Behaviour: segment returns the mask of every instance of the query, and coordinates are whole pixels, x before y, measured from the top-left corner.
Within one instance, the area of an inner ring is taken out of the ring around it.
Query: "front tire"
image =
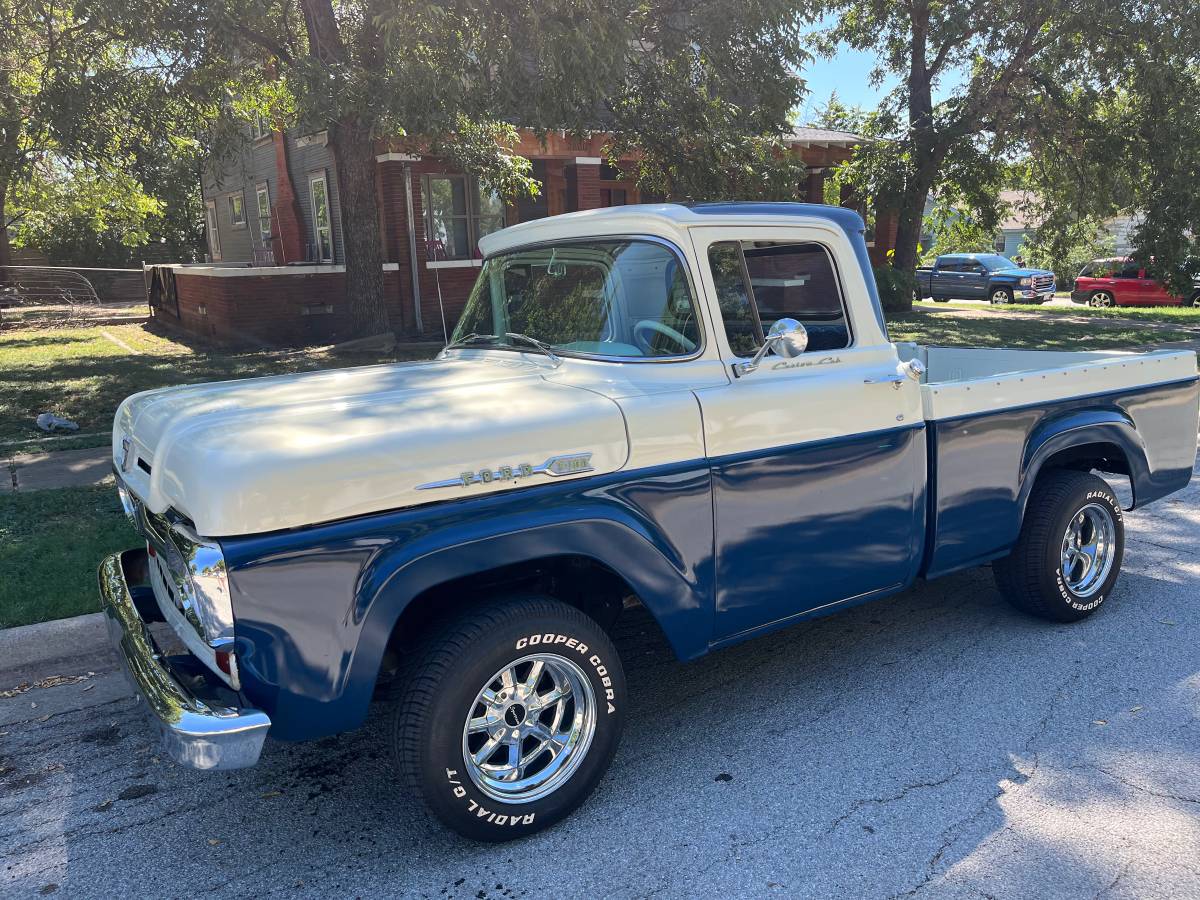
[[[1190,299],[1190,305],[1196,308],[1200,308],[1200,291],[1195,292]]]
[[[395,764],[403,782],[448,827],[469,838],[486,841],[512,840],[545,829],[566,817],[587,799],[610,765],[621,736],[626,700],[625,677],[615,649],[601,626],[579,610],[551,598],[532,596],[500,599],[456,618],[428,641],[394,707],[389,731]]]
[[[1010,555],[993,563],[993,572],[999,590],[1012,605],[1032,615],[1057,622],[1076,622],[1095,612],[1109,596],[1120,572],[1124,548],[1124,525],[1120,503],[1106,481],[1091,473],[1057,470],[1040,477],[1031,494],[1018,540]]]
[[[1006,287],[995,287],[989,290],[989,300],[992,305],[1009,304],[1013,302],[1014,296],[1012,290]]]

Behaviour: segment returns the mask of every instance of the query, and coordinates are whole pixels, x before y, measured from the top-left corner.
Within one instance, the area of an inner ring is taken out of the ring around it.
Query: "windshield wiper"
[[[562,360],[553,350],[548,344],[524,334],[511,332],[506,332],[504,336],[512,340],[520,340],[526,342],[546,355],[553,362],[556,367],[561,365]]]
[[[524,334],[511,332],[506,332],[503,336],[511,340],[524,342],[533,348],[543,353],[557,366],[561,364],[562,360],[552,349],[548,344]],[[444,350],[475,345],[486,342],[498,342],[501,338],[495,334],[470,333],[447,345]]]
[[[446,345],[443,349],[446,350],[464,346],[467,346],[484,341],[495,341],[499,339],[497,335],[476,333],[472,332]]]

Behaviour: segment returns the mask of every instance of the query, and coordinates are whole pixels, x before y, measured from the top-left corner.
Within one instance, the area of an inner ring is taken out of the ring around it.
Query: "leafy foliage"
[[[908,270],[914,266],[923,205],[929,193],[960,198],[973,217],[986,222],[996,211],[996,198],[1012,160],[1034,160],[1038,186],[1052,207],[1073,212],[1059,216],[1064,228],[1091,215],[1103,215],[1134,201],[1147,215],[1136,236],[1141,254],[1152,255],[1181,281],[1191,269],[1186,260],[1199,229],[1197,191],[1179,191],[1180,185],[1195,183],[1200,153],[1196,71],[1200,22],[1187,0],[1167,0],[1147,5],[1134,0],[1028,0],[1011,4],[980,4],[970,0],[853,3],[848,0],[823,0],[818,9],[837,23],[820,36],[821,51],[832,55],[841,44],[876,54],[875,82],[892,77],[899,82],[874,112],[861,116],[859,131],[873,140],[859,148],[841,176],[862,194],[893,203],[900,213],[894,266]]]

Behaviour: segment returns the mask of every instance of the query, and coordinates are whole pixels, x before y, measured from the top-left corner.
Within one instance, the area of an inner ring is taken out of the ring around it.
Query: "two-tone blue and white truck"
[[[519,837],[553,824],[578,807],[601,780],[616,750],[631,698],[610,632],[625,607],[641,603],[684,661],[748,638],[898,592],[921,579],[991,562],[1001,593],[1023,611],[1061,623],[1092,615],[1112,597],[1123,555],[1122,505],[1098,471],[1129,476],[1134,505],[1147,504],[1188,484],[1196,457],[1200,386],[1193,352],[1102,353],[933,348],[890,341],[874,286],[860,217],[840,208],[795,204],[661,205],[582,212],[522,224],[484,237],[482,270],[451,341],[436,360],[162,389],[130,396],[117,411],[112,452],[121,498],[146,544],[105,560],[99,579],[113,639],[174,760],[203,769],[254,765],[266,740],[303,741],[360,727],[376,697],[386,708],[397,779],[453,830],[488,841]]]

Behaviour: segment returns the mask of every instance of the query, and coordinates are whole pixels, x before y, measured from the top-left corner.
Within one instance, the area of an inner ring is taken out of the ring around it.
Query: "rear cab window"
[[[716,242],[709,247],[708,256],[727,339],[733,353],[748,358],[763,342],[765,333],[778,319],[791,318],[802,323],[808,332],[809,340],[807,352],[822,352],[847,348],[852,343],[852,334],[844,296],[832,257],[827,248],[816,242]]]

